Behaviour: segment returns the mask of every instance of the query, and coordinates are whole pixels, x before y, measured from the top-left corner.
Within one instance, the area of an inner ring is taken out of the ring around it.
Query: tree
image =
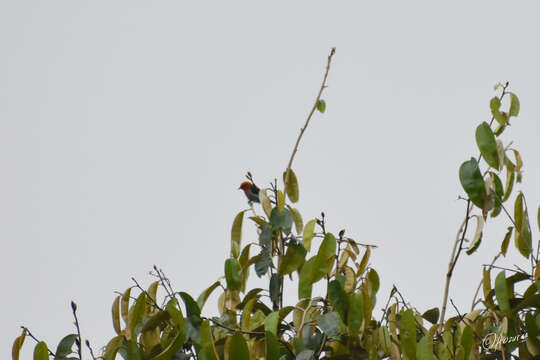
[[[344,229],[336,233],[328,230],[324,213],[304,224],[301,214],[293,205],[299,201],[299,182],[292,166],[301,140],[315,113],[325,113],[326,103],[322,98],[335,50],[331,49],[322,83],[312,108],[301,130],[283,175],[283,187],[276,180],[258,194],[263,212],[260,216],[250,202],[250,209],[239,212],[233,220],[230,257],[224,261],[224,281],[215,281],[196,298],[185,292],[177,292],[163,271],[155,266],[152,273],[156,279],[145,289],[133,278],[134,285],[114,299],[112,307],[113,327],[117,335],[107,343],[102,359],[113,360],[119,355],[128,360],[209,359],[383,359],[532,359],[540,356],[540,287],[539,246],[533,247],[528,205],[522,192],[518,192],[514,202],[513,216],[506,206],[515,184],[522,181],[522,160],[518,150],[502,143],[499,137],[519,113],[519,100],[506,83],[494,86],[501,93],[490,101],[491,121],[478,124],[475,135],[480,155],[464,162],[459,169],[459,178],[465,192],[465,215],[452,248],[441,307],[420,311],[407,302],[395,285],[386,301],[380,318],[376,318],[377,295],[380,285],[379,274],[369,265],[374,245],[360,243],[347,236]],[[509,221],[508,230],[492,263],[484,267],[481,281],[469,312],[456,311],[457,315],[446,319],[449,290],[453,272],[462,254],[472,255],[481,245],[484,226],[488,220],[493,221],[501,216]],[[25,327],[13,346],[13,359],[17,360],[26,335],[36,340],[34,359],[53,359],[83,358],[76,303],[71,302],[77,332],[62,338],[54,353]],[[530,270],[498,268],[495,264],[501,255],[505,257],[512,237],[520,255],[530,260]],[[242,244],[242,228],[247,213],[256,226],[258,243]],[[219,317],[205,317],[202,312],[207,299],[219,290]],[[284,285],[287,280],[297,284],[298,300],[295,304],[284,304]],[[267,288],[248,288],[248,280],[251,270],[259,277],[269,279]],[[323,293],[314,293],[314,284],[324,284]],[[156,296],[159,286],[167,293],[162,300]],[[509,98],[509,108],[503,112],[501,102]],[[90,344],[86,341],[91,357],[97,359]],[[490,278],[494,269],[499,269],[494,281]],[[467,234],[473,235],[470,244],[465,243]],[[254,181],[249,172],[246,179]]]

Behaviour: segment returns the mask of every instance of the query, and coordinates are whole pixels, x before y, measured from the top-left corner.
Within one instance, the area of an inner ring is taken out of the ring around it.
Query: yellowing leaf
[[[150,305],[158,303],[157,302],[157,291],[159,283],[159,281],[154,281],[156,282],[151,283],[149,287],[148,288],[147,293],[149,296],[151,300],[149,302]]]
[[[278,190],[277,193],[277,207],[279,212],[283,211],[285,204],[285,198],[283,192],[280,190]]]
[[[514,173],[513,168],[512,168],[508,165],[512,163],[510,161],[506,161],[507,167],[506,179],[506,183],[504,192],[504,196],[501,202],[505,202],[509,197],[511,193],[513,187],[514,181]]]
[[[36,360],[49,360],[49,357],[48,348],[45,342],[41,341],[35,346],[34,350],[33,359]]]
[[[534,274],[534,279],[535,281],[539,279],[540,277],[540,260],[536,265],[536,266]]]
[[[24,342],[26,335],[26,329],[23,329],[23,331],[21,335],[15,339],[15,340],[12,347],[12,359],[15,360],[19,360],[19,358],[20,350]]]
[[[359,265],[357,265],[357,272],[356,276],[359,277],[361,277],[365,270],[367,266],[370,256],[371,252],[370,247],[367,247],[365,252]]]
[[[516,181],[519,183],[521,183],[522,178],[522,174],[521,170],[523,165],[522,159],[519,152],[518,151],[514,149],[513,151],[515,156],[516,162],[515,173],[516,171],[517,176]]]
[[[137,326],[143,319],[145,314],[144,314],[146,302],[146,293],[142,292],[138,297],[133,307],[129,312],[128,317],[126,336],[127,340],[135,340],[137,335],[135,331]]]
[[[295,208],[289,207],[290,210],[292,215],[296,230],[297,234],[301,234],[303,230],[303,220],[301,215],[299,211]]]
[[[498,170],[502,170],[504,164],[505,152],[503,144],[501,140],[496,140],[496,146],[497,150],[498,162],[499,165]]]
[[[490,272],[489,268],[485,267],[484,266],[483,271],[482,285],[483,289],[484,299],[487,299],[491,290],[491,285]]]
[[[309,252],[311,248],[311,242],[315,234],[314,229],[315,231],[316,220],[314,219],[312,220],[311,220],[306,224],[304,228],[302,242],[306,250]]]
[[[284,172],[283,175],[284,186],[286,186],[286,189],[287,195],[291,201],[291,202],[295,203],[298,202],[299,198],[299,187],[297,178],[293,170],[289,168],[289,175],[288,182],[289,183],[285,184],[287,173],[287,171]]]
[[[114,301],[112,307],[112,317],[113,325],[114,329],[119,336],[122,332],[120,322],[120,296],[117,296]]]
[[[520,109],[520,103],[518,97],[513,93],[509,92],[508,94],[510,95],[510,101],[509,116],[518,116]]]
[[[128,288],[124,293],[122,296],[121,301],[121,314],[124,321],[127,325],[128,321],[129,304],[130,298],[131,288]]]
[[[484,224],[484,219],[480,216],[476,216],[477,221],[477,225],[474,237],[469,249],[465,252],[469,255],[476,251],[476,250],[479,246],[481,241]]]
[[[231,231],[231,256],[237,259],[240,254],[241,243],[242,227],[244,211],[240,211],[234,219]]]
[[[356,283],[356,278],[354,270],[351,267],[347,266],[343,268],[343,272],[345,276],[345,280],[344,287],[345,292],[349,293],[353,291],[355,287]]]
[[[501,254],[502,252],[503,256],[506,256],[507,251],[509,243],[509,241],[511,237],[513,229],[513,227],[508,227],[507,230],[507,232],[501,244]]]
[[[270,200],[268,196],[267,195],[267,189],[261,189],[259,193],[259,199],[263,209],[268,218],[270,217],[272,209],[272,205]]]

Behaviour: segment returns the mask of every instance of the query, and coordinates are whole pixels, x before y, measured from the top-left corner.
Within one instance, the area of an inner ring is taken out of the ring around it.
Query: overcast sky
[[[83,336],[98,348],[114,335],[110,312],[115,293],[132,285],[132,275],[146,286],[154,279],[147,274],[155,263],[165,270],[177,290],[196,295],[223,274],[223,263],[230,250],[230,226],[235,215],[247,205],[238,187],[249,169],[260,186],[266,186],[285,169],[292,147],[319,88],[330,47],[337,47],[325,94],[327,112],[315,116],[302,142],[294,166],[300,182],[300,209],[306,221],[325,211],[330,231],[343,229],[357,241],[378,245],[371,262],[382,278],[377,310],[382,307],[392,283],[421,311],[440,305],[450,249],[465,210],[457,174],[460,163],[478,154],[474,140],[474,127],[490,119],[489,104],[495,82],[508,80],[521,101],[521,114],[502,138],[521,150],[525,164],[523,189],[533,215],[540,201],[540,107],[539,7],[535,1],[390,2],[256,1],[64,1],[4,1],[0,3],[0,218],[2,301],[1,349],[8,353],[23,324],[53,348],[64,335],[74,331],[69,301],[77,301]],[[488,224],[479,253],[460,259],[449,295],[465,313],[481,275],[481,264],[490,261],[500,246],[508,220],[501,216]],[[256,240],[255,226],[246,221],[243,243]],[[523,263],[513,247],[505,264]],[[34,344],[28,338],[22,358],[30,359]],[[539,240],[536,220],[531,219],[534,241]],[[204,309],[207,314],[217,313],[214,300]]]

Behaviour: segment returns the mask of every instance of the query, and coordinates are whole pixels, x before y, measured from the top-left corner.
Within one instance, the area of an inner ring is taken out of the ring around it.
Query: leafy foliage
[[[196,300],[188,293],[175,291],[163,272],[155,266],[152,274],[157,279],[144,290],[137,282],[114,299],[111,310],[114,335],[106,345],[102,355],[104,360],[123,359],[165,360],[270,359],[280,360],[299,359],[488,359],[517,357],[530,360],[540,356],[540,269],[532,244],[532,233],[524,194],[519,192],[514,203],[514,216],[504,212],[512,223],[502,241],[499,254],[506,256],[513,234],[516,250],[533,264],[530,272],[500,270],[491,283],[493,264],[483,267],[481,284],[483,300],[474,299],[471,311],[445,319],[445,305],[420,312],[408,303],[394,285],[379,320],[375,313],[381,281],[377,272],[369,263],[374,247],[345,236],[344,230],[337,233],[328,231],[324,213],[304,225],[300,211],[290,205],[299,201],[299,180],[289,166],[284,173],[284,189],[262,189],[260,194],[263,216],[251,208],[259,253],[251,255],[252,243],[242,246],[245,210],[237,214],[232,224],[230,257],[224,261],[224,275],[203,291]],[[521,181],[522,160],[517,150],[504,148],[499,136],[509,123],[509,119],[518,115],[520,107],[517,95],[506,91],[507,85],[502,85],[502,94],[489,102],[493,121],[481,123],[476,129],[476,141],[481,155],[464,162],[459,169],[459,178],[466,195],[467,211],[464,226],[475,217],[477,225],[469,248],[463,246],[466,229],[456,238],[457,252],[452,254],[448,282],[462,250],[471,255],[480,247],[488,212],[495,219],[510,196],[514,183]],[[63,337],[53,354],[42,340],[34,347],[34,359],[77,359],[81,353],[81,338],[78,332]],[[295,304],[284,305],[284,283],[288,281],[297,282],[298,299]],[[202,312],[207,299],[218,291],[219,316],[205,317]],[[268,288],[246,288],[251,269],[260,277],[268,278]],[[12,358],[17,360],[29,330],[25,328],[13,343]],[[510,108],[505,112],[500,110],[504,95],[510,96]],[[318,95],[315,107],[323,114],[326,104]],[[529,284],[523,293],[516,291],[516,285]],[[504,170],[507,176],[505,186],[500,179]],[[76,306],[72,305],[77,328]],[[494,120],[498,127],[494,132],[491,127]],[[509,154],[514,154],[515,164],[510,160]],[[158,289],[165,293],[158,297]],[[315,288],[324,290],[317,294]]]

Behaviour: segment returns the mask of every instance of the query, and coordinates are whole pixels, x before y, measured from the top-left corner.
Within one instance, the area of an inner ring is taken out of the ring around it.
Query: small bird
[[[258,203],[260,202],[259,198],[259,194],[260,190],[256,185],[250,182],[246,181],[242,182],[239,188],[243,190],[246,196],[250,202],[254,202]]]

